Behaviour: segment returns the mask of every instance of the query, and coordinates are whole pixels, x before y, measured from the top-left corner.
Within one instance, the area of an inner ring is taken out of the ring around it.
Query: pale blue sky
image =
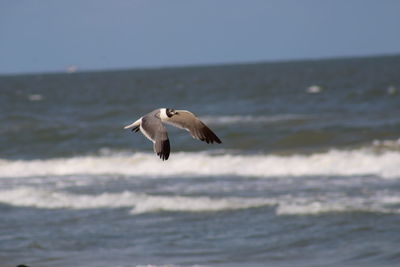
[[[0,0],[0,74],[34,72],[63,71],[70,65],[77,65],[80,70],[155,67],[244,62],[273,61],[299,59],[390,54],[400,54],[400,1],[396,0],[217,0],[72,0],[65,1],[46,0]]]

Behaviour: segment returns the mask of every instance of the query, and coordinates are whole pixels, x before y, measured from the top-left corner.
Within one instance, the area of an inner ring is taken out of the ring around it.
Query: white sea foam
[[[396,150],[400,149],[400,138],[396,140],[375,140],[372,142],[373,146],[377,147],[378,148],[391,149]]]
[[[377,192],[377,193],[369,195],[355,197],[341,196],[343,197],[328,196],[323,200],[313,199],[313,196],[303,197],[289,201],[278,203],[276,211],[277,215],[313,215],[326,213],[351,212],[365,212],[388,213],[400,213],[399,203],[400,204],[400,195],[392,196],[386,196],[386,192]]]
[[[369,149],[360,149],[358,150],[344,151],[334,150],[324,153],[305,155],[280,156],[276,155],[236,155],[230,154],[216,155],[205,153],[173,153],[168,161],[164,162],[151,153],[117,154],[112,154],[96,156],[83,156],[67,158],[60,158],[41,160],[0,160],[0,177],[20,177],[80,175],[112,175],[131,176],[164,177],[220,176],[271,177],[304,176],[337,176],[372,175],[387,178],[400,178],[400,151],[388,151],[376,153]]]
[[[387,208],[380,204],[372,205],[374,206],[369,205],[365,199],[360,200],[356,198],[342,198],[344,199],[339,199],[327,201],[322,201],[305,199],[301,199],[291,202],[284,202],[277,206],[276,214],[281,215],[304,215],[336,212],[350,212],[354,211],[375,212],[380,212],[384,213],[391,212],[399,212],[394,210]]]
[[[28,99],[31,101],[39,101],[43,100],[43,96],[39,94],[30,94],[29,96],[28,94]]]
[[[119,193],[104,193],[97,195],[86,195],[74,194],[63,192],[24,187],[8,190],[0,191],[0,202],[15,206],[32,207],[48,209],[58,209],[62,208],[71,209],[117,208],[132,208],[131,213],[135,214],[160,211],[177,211],[196,212],[213,211],[241,209],[264,206],[274,204],[271,200],[260,198],[254,198],[250,199],[231,197],[220,198],[200,197],[174,196],[160,196],[136,193],[127,191]]]
[[[104,193],[96,195],[80,194],[75,194],[59,191],[46,190],[27,187],[18,188],[0,191],[0,202],[14,206],[25,207],[32,207],[46,209],[67,209],[80,210],[102,208],[127,208],[131,210],[131,215],[163,211],[176,212],[215,212],[229,210],[235,210],[264,207],[269,206],[275,209],[277,215],[312,215],[336,212],[368,212],[391,213],[400,213],[400,195],[393,195],[385,196],[386,192],[377,193],[369,195],[355,197],[330,195],[328,192],[323,199],[319,199],[315,195],[303,196],[282,195],[271,198],[258,198],[226,197],[212,198],[204,196],[154,195],[144,194],[127,191],[116,193]]]
[[[321,86],[315,85],[311,85],[313,86],[308,87],[306,90],[307,93],[314,94],[320,93],[323,89]]]
[[[285,121],[304,119],[311,118],[307,115],[297,114],[280,114],[278,115],[262,116],[242,115],[238,115],[216,116],[207,116],[201,117],[201,120],[208,124],[241,124],[264,123],[273,123]]]

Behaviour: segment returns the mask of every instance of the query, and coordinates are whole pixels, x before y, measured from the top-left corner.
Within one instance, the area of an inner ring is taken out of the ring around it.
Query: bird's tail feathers
[[[132,131],[137,132],[141,129],[140,128],[141,118],[140,119],[131,124],[125,126],[124,129],[128,129],[132,128]]]

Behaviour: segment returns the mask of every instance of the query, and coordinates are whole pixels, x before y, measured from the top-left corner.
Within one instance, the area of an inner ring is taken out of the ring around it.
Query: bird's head
[[[166,108],[166,115],[170,118],[174,115],[178,113],[174,110],[176,109]]]

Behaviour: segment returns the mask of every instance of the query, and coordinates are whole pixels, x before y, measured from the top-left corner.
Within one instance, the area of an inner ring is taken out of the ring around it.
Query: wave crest
[[[116,208],[132,208],[131,213],[136,214],[161,211],[175,211],[198,212],[228,210],[251,208],[274,204],[274,203],[267,199],[255,198],[251,199],[232,197],[221,198],[199,197],[173,196],[160,196],[136,193],[126,191],[119,193],[104,193],[97,195],[82,195],[48,190],[29,188],[25,187],[2,191],[0,193],[0,202],[16,206],[31,207],[50,209],[62,209],[60,208],[73,209]]]
[[[284,195],[268,198],[220,197],[218,198],[202,196],[158,195],[152,195],[127,191],[116,193],[102,193],[97,195],[73,194],[64,192],[40,189],[28,187],[21,187],[19,188],[0,191],[0,202],[14,206],[42,208],[45,209],[68,209],[79,210],[105,208],[131,208],[130,213],[134,215],[138,214],[164,211],[169,212],[216,212],[230,210],[237,210],[253,208],[257,208],[269,206],[274,209],[277,215],[314,215],[327,213],[350,212],[399,213],[400,196],[396,195],[388,196],[386,191],[377,192],[366,197],[355,197],[332,195],[326,195],[323,200],[318,199],[314,196],[302,196]]]
[[[151,153],[117,154],[94,156],[83,156],[68,158],[60,158],[41,160],[0,160],[0,177],[11,177],[54,176],[77,175],[112,175],[158,177],[226,176],[264,177],[297,176],[339,176],[362,175],[373,175],[385,178],[400,178],[400,151],[388,151],[376,153],[368,149],[360,149],[358,150],[344,151],[334,150],[319,154],[282,156],[274,155],[237,155],[229,154],[215,155],[204,153],[176,153],[166,162],[161,161]]]
[[[224,125],[229,124],[242,124],[265,123],[274,123],[286,121],[301,120],[308,119],[311,117],[307,115],[295,114],[279,114],[277,115],[263,116],[241,115],[237,115],[215,116],[207,116],[201,117],[201,120],[208,124],[220,124]]]

